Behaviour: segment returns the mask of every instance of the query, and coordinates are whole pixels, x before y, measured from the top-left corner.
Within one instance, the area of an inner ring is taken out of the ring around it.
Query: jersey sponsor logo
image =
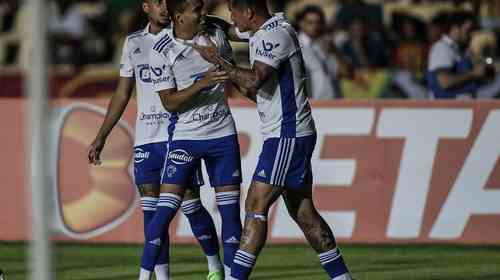
[[[193,114],[193,121],[200,121],[198,122],[207,121],[218,121],[230,115],[232,113],[228,110],[226,109],[223,109],[216,111],[206,114],[197,113]]]
[[[150,68],[149,64],[141,64],[137,66],[138,75],[140,80],[145,83],[151,83],[151,75]]]
[[[263,49],[265,52],[269,52],[271,51],[275,48],[279,47],[280,45],[279,43],[275,44],[274,44],[270,42],[265,42],[263,39],[262,41],[262,45]]]
[[[165,112],[161,113],[152,113],[148,114],[146,113],[141,113],[139,119],[139,120],[144,121],[158,121],[163,119],[167,119],[169,118],[169,114]]]
[[[189,163],[195,158],[192,156],[186,151],[182,149],[177,149],[172,151],[170,151],[168,156],[171,161],[176,164],[180,164],[181,165]]]
[[[275,59],[278,57],[271,52],[276,48],[280,46],[280,44],[279,43],[275,44],[262,40],[262,45],[260,49],[259,46],[256,50],[256,54],[257,56],[266,57],[274,60]]]
[[[138,147],[134,149],[134,162],[136,163],[140,163],[148,159],[149,159],[150,153],[149,151],[144,151],[144,149]]]
[[[157,77],[161,77],[166,69],[168,67],[164,64],[163,66],[159,67],[152,67],[150,68],[154,76],[155,75]]]

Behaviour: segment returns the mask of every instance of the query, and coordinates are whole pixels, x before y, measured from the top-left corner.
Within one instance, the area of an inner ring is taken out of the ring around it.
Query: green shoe
[[[207,277],[207,280],[224,280],[224,275],[223,273],[218,271],[213,271],[215,272],[210,272]]]

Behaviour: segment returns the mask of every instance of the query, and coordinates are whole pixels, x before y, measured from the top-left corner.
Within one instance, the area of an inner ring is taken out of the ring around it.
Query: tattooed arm
[[[221,71],[210,71],[206,72],[203,78],[187,88],[179,91],[176,89],[169,89],[161,90],[158,92],[162,103],[165,109],[170,112],[176,112],[181,111],[184,105],[196,95],[204,89],[208,87],[213,86],[219,83],[223,83],[228,80],[227,74]]]
[[[220,56],[215,45],[212,41],[208,40],[207,46],[194,45],[193,47],[201,54],[204,59],[213,64],[220,66],[227,74],[229,78],[242,92],[245,96],[255,102],[256,100],[256,95],[258,90],[267,79],[272,75],[275,70],[273,67],[259,61],[255,62],[252,69],[245,69],[232,64],[232,63]]]

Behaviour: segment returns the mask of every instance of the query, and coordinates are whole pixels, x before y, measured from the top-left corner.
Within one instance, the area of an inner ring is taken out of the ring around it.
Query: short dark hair
[[[169,18],[173,21],[176,13],[181,13],[185,11],[186,5],[188,1],[186,0],[166,0],[167,7],[168,13]]]
[[[455,12],[450,12],[444,17],[446,18],[444,21],[445,32],[449,32],[453,27],[457,26],[461,26],[465,23],[469,21],[470,21],[475,25],[473,26],[477,26],[477,21],[476,17],[473,13],[466,11],[453,11]]]
[[[308,14],[317,14],[320,18],[321,23],[323,26],[326,22],[326,18],[323,10],[321,7],[314,5],[308,5],[306,6],[296,14],[296,22],[298,23],[302,21]]]
[[[267,4],[267,0],[231,0],[231,5],[240,8],[248,8],[253,9],[259,12],[269,12],[268,6]]]

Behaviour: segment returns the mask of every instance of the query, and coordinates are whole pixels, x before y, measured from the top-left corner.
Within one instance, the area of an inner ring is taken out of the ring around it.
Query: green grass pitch
[[[354,245],[342,245],[342,250],[344,257],[356,280],[461,280],[500,280],[500,247],[454,246],[409,245],[389,246]],[[58,244],[55,253],[55,266],[58,279],[78,280],[105,279],[137,279],[141,247],[134,245],[82,245]],[[317,256],[308,246],[301,245],[266,246],[259,259],[251,279],[259,280],[268,279],[287,279],[327,280],[328,278],[320,266]],[[171,267],[173,280],[204,279],[207,271],[205,259],[198,246],[174,246],[171,252]],[[17,243],[0,243],[0,269],[5,270],[5,280],[15,280],[28,279],[26,245]]]

